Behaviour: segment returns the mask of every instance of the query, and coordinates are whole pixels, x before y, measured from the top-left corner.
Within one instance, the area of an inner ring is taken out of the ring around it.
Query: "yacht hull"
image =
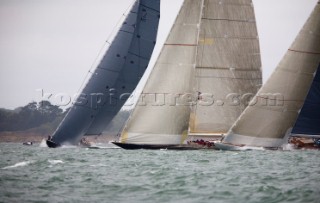
[[[49,148],[56,148],[61,147],[61,145],[54,142],[50,140],[46,140],[46,143]]]
[[[140,149],[157,150],[163,149],[172,150],[205,150],[209,149],[213,150],[216,148],[212,147],[211,148],[205,147],[199,147],[188,145],[160,145],[142,144],[133,144],[127,143],[111,142],[115,145],[127,150],[135,150]]]

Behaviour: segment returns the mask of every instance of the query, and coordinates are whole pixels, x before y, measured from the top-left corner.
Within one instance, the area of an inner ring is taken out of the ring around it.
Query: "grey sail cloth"
[[[205,0],[203,14],[201,21],[201,26],[197,59],[195,89],[198,96],[198,102],[193,108],[190,117],[189,136],[213,136],[225,134],[240,115],[261,86],[262,82],[262,78],[261,63],[259,41],[253,5],[251,0]]]
[[[124,143],[143,144],[179,144],[183,141],[187,134],[188,125],[189,119],[192,88],[192,80],[194,77],[194,73],[199,32],[201,13],[203,5],[203,0],[185,0],[175,21],[172,28],[153,69],[143,89],[140,100],[135,107],[121,135],[120,142]]]
[[[158,27],[160,16],[160,0],[137,0],[133,5],[116,35],[96,68],[91,74],[80,95],[75,102],[66,116],[55,131],[52,140],[56,143],[60,144],[66,142],[74,144],[85,134],[99,134],[104,130],[107,125],[118,112],[137,85],[147,67],[153,51],[156,41]]]
[[[267,147],[280,147],[286,140],[284,139],[290,132],[296,121],[307,95],[320,63],[320,6],[318,2],[312,13],[295,40],[278,66],[268,80],[259,91],[249,107],[247,107],[240,117],[235,123],[222,142],[237,145],[241,145]]]

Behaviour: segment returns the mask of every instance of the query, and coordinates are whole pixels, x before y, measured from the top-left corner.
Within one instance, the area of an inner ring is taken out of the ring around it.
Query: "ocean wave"
[[[48,148],[47,143],[46,145],[46,140],[44,139],[43,138],[39,145],[39,147],[44,148]]]
[[[65,163],[61,160],[49,160],[47,161],[51,164],[62,164]]]
[[[24,162],[19,162],[13,165],[2,168],[3,169],[8,169],[20,167],[26,166],[34,162],[35,161],[22,161]]]

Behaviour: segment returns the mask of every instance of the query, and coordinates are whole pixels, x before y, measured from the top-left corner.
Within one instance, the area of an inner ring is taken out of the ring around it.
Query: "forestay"
[[[278,147],[288,140],[284,139],[290,132],[296,121],[310,88],[319,66],[320,58],[320,6],[318,2],[314,10],[304,26],[280,63],[266,83],[260,90],[250,106],[246,109],[235,123],[222,142],[237,145],[242,144],[251,146],[274,147]]]
[[[116,115],[136,86],[148,65],[153,49],[155,45],[160,14],[160,0],[137,0],[133,5],[116,35],[99,62],[95,70],[90,74],[90,78],[83,88],[81,94],[77,99],[66,116],[58,127],[53,136],[53,141],[60,144],[64,142],[75,143],[85,134],[100,134],[111,120]]]

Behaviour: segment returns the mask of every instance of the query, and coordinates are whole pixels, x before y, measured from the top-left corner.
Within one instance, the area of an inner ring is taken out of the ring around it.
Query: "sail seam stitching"
[[[144,57],[140,55],[136,54],[132,52],[127,52],[130,54],[138,57],[142,59],[149,60],[149,58]]]
[[[226,19],[222,18],[201,18],[205,20],[211,20],[216,21],[220,20],[223,21],[228,21],[241,22],[256,23],[255,20],[240,20],[232,19],[228,19],[224,18]]]
[[[320,55],[320,52],[311,52],[298,50],[288,49],[289,51],[293,52],[302,53],[309,54]]]
[[[247,68],[235,67],[202,67],[199,66],[195,68],[204,69],[217,69],[224,70],[228,70],[232,69],[234,71],[255,71],[260,72],[260,70],[258,69]],[[259,68],[261,67],[257,67],[255,68]],[[237,69],[238,68],[240,69]]]
[[[197,44],[163,44],[166,46],[197,46]]]
[[[244,4],[230,3],[221,3],[223,4],[217,3],[213,3],[211,4],[220,5],[234,5],[241,6],[252,7],[252,4]]]
[[[120,31],[131,34],[134,34],[134,32],[124,31],[126,30],[120,30]]]
[[[161,12],[155,9],[145,5],[141,3],[139,4],[144,7],[157,12],[159,13]]]
[[[257,37],[236,37],[238,36],[232,37],[218,36],[213,36],[213,38],[222,39],[260,39]]]
[[[219,79],[227,79],[242,80],[259,80],[263,79],[261,77],[259,78],[241,78],[227,77],[217,77],[203,76],[195,76],[198,78],[204,78]]]
[[[294,99],[290,100],[280,99],[275,99],[267,97],[263,97],[263,96],[256,95],[256,97],[268,100],[281,101],[287,102],[285,101],[290,102],[303,102],[306,100],[292,100]]]
[[[99,69],[100,69],[112,72],[119,73],[121,72],[119,71],[113,70],[99,67],[96,68]]]

